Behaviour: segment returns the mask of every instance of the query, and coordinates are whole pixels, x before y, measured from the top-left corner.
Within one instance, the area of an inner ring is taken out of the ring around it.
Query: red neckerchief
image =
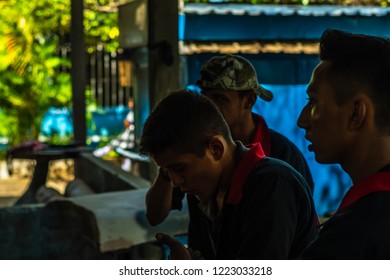
[[[343,199],[336,213],[340,212],[346,207],[361,198],[371,193],[382,191],[390,191],[390,172],[378,172],[360,181],[351,187],[346,194]]]
[[[229,191],[228,196],[227,203],[232,204],[237,204],[241,201],[242,195],[242,190],[247,177],[254,168],[265,156],[264,152],[260,143],[253,143],[250,148],[244,155],[238,164],[235,170],[233,175],[233,179]]]
[[[262,148],[266,156],[270,156],[271,152],[271,145],[270,132],[268,127],[263,117],[255,114],[252,114],[254,120],[256,124],[256,129],[255,134],[252,140],[252,143],[255,143],[260,142]]]

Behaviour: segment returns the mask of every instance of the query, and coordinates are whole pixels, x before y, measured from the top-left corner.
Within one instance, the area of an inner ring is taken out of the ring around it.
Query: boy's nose
[[[298,127],[302,128],[303,129],[307,128],[308,124],[307,114],[308,110],[308,108],[306,105],[302,110],[298,118],[297,123]]]

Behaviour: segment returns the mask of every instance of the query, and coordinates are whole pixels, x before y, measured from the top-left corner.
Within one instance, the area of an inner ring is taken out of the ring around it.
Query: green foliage
[[[7,135],[13,144],[30,139],[37,139],[43,114],[51,106],[63,106],[68,103],[71,95],[70,80],[69,74],[59,72],[60,66],[69,66],[69,62],[65,59],[60,58],[57,53],[59,44],[59,32],[65,30],[61,24],[69,21],[69,10],[63,5],[56,5],[59,1],[45,1],[35,2],[16,0],[1,2],[0,7],[1,14],[0,19],[0,65],[0,101],[2,114],[9,124]]]
[[[117,13],[112,11],[109,7],[110,3],[115,3],[115,1],[107,1],[85,0],[86,6],[84,13],[84,26],[86,31],[86,44],[88,47],[88,51],[91,52],[95,50],[99,46],[103,44],[106,50],[111,52],[117,50],[119,44],[117,40],[116,40],[119,35],[119,29],[117,25]],[[103,8],[108,7],[105,9]]]
[[[0,119],[1,123],[0,134],[9,137],[11,144],[15,144],[24,141],[38,138],[41,123],[44,113],[51,107],[71,106],[71,78],[69,73],[70,65],[69,58],[60,55],[61,48],[66,48],[69,44],[67,40],[70,31],[71,13],[71,5],[70,0],[41,0],[37,1],[13,0],[2,0],[0,4]],[[107,1],[85,0],[84,24],[88,50],[92,51],[99,46],[103,46],[110,51],[114,51],[118,47],[116,39],[119,33],[116,22],[116,14],[103,9],[104,5],[109,5],[114,1]]]

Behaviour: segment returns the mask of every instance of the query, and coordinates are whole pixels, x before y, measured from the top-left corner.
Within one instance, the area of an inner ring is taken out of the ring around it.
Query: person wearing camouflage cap
[[[266,155],[285,161],[296,169],[305,179],[312,192],[314,185],[309,167],[301,151],[288,139],[280,133],[268,128],[266,122],[262,116],[252,113],[252,109],[258,97],[270,102],[273,98],[273,93],[260,85],[254,67],[248,60],[241,56],[228,54],[229,55],[216,56],[207,61],[200,69],[200,78],[196,83],[200,88],[202,94],[208,97],[217,105],[229,127],[233,139],[241,141],[245,145],[259,142]],[[147,215],[149,222],[154,225],[161,223],[167,216],[171,209],[182,209],[182,200],[185,195],[176,189],[171,194],[155,191],[163,188],[158,185],[164,183],[160,173],[147,195]],[[205,246],[203,241],[209,234],[199,226],[202,214],[197,207],[199,202],[193,197],[187,195],[190,218],[188,237],[190,247],[199,250],[207,258],[212,255],[211,248]]]
[[[219,89],[224,90],[247,91],[252,91],[266,101],[270,101],[274,98],[272,92],[264,88],[259,84],[255,70],[252,64],[244,58],[236,55],[227,55],[223,56],[218,56],[214,57],[204,64],[200,70],[201,78],[196,84],[203,89]]]
[[[197,82],[202,94],[213,100],[220,110],[228,124],[234,140],[239,140],[245,144],[260,142],[267,156],[274,157],[285,161],[291,165],[304,176],[312,191],[314,186],[310,170],[307,163],[300,150],[288,139],[280,133],[268,128],[265,119],[261,116],[253,113],[252,109],[257,99],[257,96],[266,101],[271,101],[273,98],[273,93],[260,85],[257,76],[256,71],[250,61],[243,57],[238,55],[225,55],[212,57],[200,68],[200,78]]]

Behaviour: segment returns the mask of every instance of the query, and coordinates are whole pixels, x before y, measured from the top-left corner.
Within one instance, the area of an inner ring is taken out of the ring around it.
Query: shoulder
[[[294,193],[297,195],[302,196],[300,195],[311,197],[309,187],[306,181],[303,176],[287,163],[281,160],[274,158],[270,157],[266,157],[258,163],[247,179],[246,185],[255,185],[254,191],[269,192],[267,191],[275,192]]]
[[[327,221],[324,225],[315,241],[304,251],[303,258],[308,259],[365,259],[390,258],[390,253],[389,249],[390,247],[390,226],[388,222],[390,218],[390,192],[377,192],[362,198],[350,205]]]
[[[241,205],[245,213],[255,213],[262,216],[265,212],[267,216],[284,224],[286,228],[294,228],[298,226],[297,231],[305,230],[314,231],[314,227],[317,216],[310,189],[303,177],[289,165],[282,161],[272,158],[264,158],[256,167],[245,182]]]
[[[302,175],[296,170],[287,162],[283,160],[277,158],[271,157],[266,157],[258,163],[251,174],[254,176],[263,177],[263,176],[268,177],[278,177],[289,180],[300,181],[304,181]]]

